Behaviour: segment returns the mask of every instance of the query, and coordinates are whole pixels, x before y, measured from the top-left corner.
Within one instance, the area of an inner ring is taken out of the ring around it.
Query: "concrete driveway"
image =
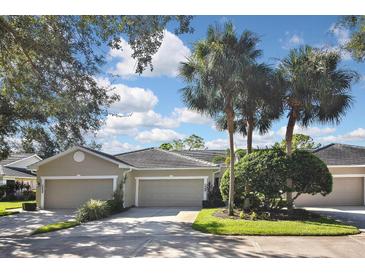
[[[0,238],[9,237],[20,237],[29,235],[33,230],[43,225],[66,220],[70,219],[74,217],[74,212],[71,210],[61,210],[53,211],[41,210],[32,212],[28,211],[23,211],[19,214],[12,215],[0,218]]]
[[[365,232],[365,206],[340,206],[336,207],[306,207],[305,209],[319,213],[341,221],[348,224],[358,227],[361,231]]]
[[[67,230],[29,237],[0,237],[0,257],[365,257],[365,235],[361,234],[353,236],[333,237],[258,237],[236,236],[215,236],[194,231],[191,226],[199,209],[189,208],[134,208],[125,212],[102,221],[92,222]]]

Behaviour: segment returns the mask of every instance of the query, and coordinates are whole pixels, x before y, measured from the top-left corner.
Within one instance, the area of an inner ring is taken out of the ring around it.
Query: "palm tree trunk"
[[[286,150],[287,156],[291,156],[292,154],[292,139],[295,125],[297,117],[297,111],[294,109],[292,109],[289,115],[289,118],[286,131],[286,138],[285,136],[286,144]],[[292,192],[289,190],[286,194],[288,210],[290,211],[293,209],[293,205]],[[293,182],[291,178],[287,178],[287,186],[291,189],[293,185]]]
[[[252,153],[252,149],[253,133],[253,118],[254,117],[250,116],[247,121],[247,154],[248,154]]]
[[[234,114],[233,109],[230,104],[226,104],[228,105],[226,109],[227,121],[227,125],[229,137],[230,157],[230,180],[229,187],[228,208],[228,213],[231,217],[233,215],[234,199],[234,179],[235,181],[234,172],[235,155],[234,148],[234,136],[233,138],[234,130]]]
[[[253,153],[252,152],[253,132],[254,125],[253,122],[253,117],[254,116],[250,115],[249,116],[246,123],[247,127],[247,154]],[[244,189],[247,196],[246,197],[244,200],[243,208],[246,210],[250,208],[251,206],[251,202],[249,197],[248,194],[250,191],[250,189],[248,185],[246,184]]]

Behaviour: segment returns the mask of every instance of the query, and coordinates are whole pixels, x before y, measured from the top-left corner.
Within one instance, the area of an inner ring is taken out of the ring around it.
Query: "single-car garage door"
[[[360,205],[364,205],[364,179],[359,177],[350,177],[346,178],[333,178],[333,188],[331,193],[326,196],[318,195],[302,195],[298,197],[295,201],[295,206],[333,206]]]
[[[203,179],[178,179],[170,180],[172,179],[154,180],[142,180],[142,178],[139,182],[138,193],[138,206],[201,206],[204,194],[204,183]]]
[[[66,208],[78,208],[82,204],[88,200],[92,198],[94,199],[107,200],[112,198],[113,190],[113,183],[111,179],[66,179],[64,180],[46,180],[45,185],[45,205],[44,205],[46,209]]]

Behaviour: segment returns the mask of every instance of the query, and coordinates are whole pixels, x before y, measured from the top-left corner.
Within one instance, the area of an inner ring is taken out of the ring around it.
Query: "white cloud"
[[[295,125],[294,130],[294,134],[303,134],[308,135],[312,137],[315,137],[330,134],[334,133],[336,130],[335,128],[325,127],[327,128],[311,127],[301,127],[297,125]],[[276,132],[282,137],[284,137],[286,133],[286,127],[282,127]]]
[[[115,116],[109,115],[106,120],[106,124],[104,128],[108,129],[123,130],[135,129],[139,127],[155,127],[170,128],[174,128],[178,126],[178,125],[174,119],[168,117],[164,117],[160,114],[152,110],[145,112],[133,112],[130,116],[122,117]]]
[[[158,102],[158,98],[151,90],[138,87],[131,87],[121,84],[112,84],[108,78],[96,78],[96,82],[100,87],[109,88],[110,90],[107,95],[111,95],[115,94],[120,96],[120,100],[114,103],[110,106],[109,111],[113,113],[143,112],[148,111],[153,109]]]
[[[120,96],[120,101],[116,102],[111,105],[109,111],[117,113],[136,112],[143,112],[147,111],[152,110],[157,103],[158,103],[158,99],[155,95],[151,90],[137,87],[129,87],[125,85],[121,84],[112,85],[113,89],[110,93],[112,94],[116,94]]]
[[[175,117],[177,121],[181,122],[182,123],[203,124],[211,124],[213,121],[209,116],[203,115],[195,111],[187,109],[188,108],[175,108],[174,110],[173,117]]]
[[[320,141],[323,142],[329,142],[327,143],[334,142],[343,142],[354,141],[365,140],[365,129],[363,128],[358,128],[346,134],[334,136],[334,135],[327,136],[319,138]]]
[[[135,139],[141,142],[151,143],[152,142],[167,142],[171,141],[175,139],[180,139],[184,137],[184,135],[170,129],[166,129],[154,128],[148,131],[143,131],[137,134],[137,135]]]
[[[350,34],[349,30],[342,27],[335,25],[337,24],[332,24],[329,29],[330,32],[333,33],[337,43],[336,45],[324,45],[323,48],[332,51],[340,52],[342,59],[346,60],[350,60],[351,58],[351,54],[347,51],[342,49],[343,46],[349,42],[350,38]]]
[[[175,77],[178,73],[178,67],[181,61],[184,61],[191,53],[189,48],[185,46],[182,40],[174,34],[165,30],[164,33],[164,37],[161,46],[155,55],[152,57],[153,71],[147,70],[141,75],[148,77],[164,76]],[[136,62],[131,56],[133,52],[127,41],[121,38],[121,46],[123,50],[112,49],[110,52],[110,56],[121,60],[116,65],[113,72],[123,77],[128,78],[135,76]]]
[[[304,39],[302,34],[297,34],[295,33],[293,34],[287,31],[286,33],[285,31],[285,36],[284,38],[280,38],[279,41],[282,45],[283,50],[284,49],[288,49],[299,46],[304,44]]]
[[[114,139],[103,143],[102,147],[102,151],[108,153],[112,154],[116,154],[129,151],[137,150],[143,148],[139,145],[131,144],[125,142],[121,142],[118,140]]]
[[[348,29],[335,25],[337,24],[332,24],[329,30],[333,33],[339,44],[339,45],[343,45],[350,41],[350,33]]]
[[[264,147],[273,145],[275,142],[275,134],[273,131],[269,131],[268,133],[264,135],[260,135],[258,132],[254,132],[253,137],[253,147],[255,148],[260,147]],[[209,149],[225,149],[229,148],[229,144],[228,135],[227,138],[220,138],[212,140],[206,142],[206,147]],[[247,146],[247,139],[242,136],[243,135],[235,134],[234,137],[235,148],[246,148]]]

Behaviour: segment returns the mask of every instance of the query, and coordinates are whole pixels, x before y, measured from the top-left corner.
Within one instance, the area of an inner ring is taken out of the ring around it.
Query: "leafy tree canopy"
[[[205,143],[203,138],[197,135],[193,134],[183,139],[177,139],[172,141],[172,143],[165,143],[160,145],[160,148],[166,150],[195,150],[204,149],[205,147]]]
[[[295,199],[304,193],[309,194],[316,194],[318,193],[324,196],[328,194],[332,191],[332,176],[328,169],[326,164],[312,153],[308,151],[296,150],[291,156],[288,163],[288,168],[290,171],[290,176],[293,180],[293,191],[297,193],[294,199]]]
[[[194,134],[191,135],[183,140],[184,146],[187,150],[191,150],[204,149],[205,147],[205,143],[203,138]]]
[[[243,203],[245,197],[251,195],[262,198],[262,206],[269,207],[275,207],[282,196],[286,189],[287,167],[287,160],[284,151],[278,149],[273,150],[266,150],[255,152],[248,154],[235,165],[235,172],[236,176],[235,183],[235,203],[238,205]],[[223,199],[227,199],[229,179],[229,169],[224,174],[221,181],[221,191]]]
[[[296,192],[294,200],[302,194],[320,194],[325,196],[332,191],[332,177],[325,163],[309,151],[299,150],[294,151],[292,155],[288,157],[283,149],[277,148],[258,151],[248,154],[235,165],[235,172],[236,176],[235,185],[235,204],[242,205],[245,197],[255,197],[259,202],[258,206],[269,208],[274,208],[284,205],[281,201],[284,193],[288,191]],[[220,188],[223,199],[226,200],[228,196],[229,176],[229,170],[227,170],[222,177]],[[289,191],[286,181],[288,177],[293,179],[293,186]]]
[[[343,16],[339,23],[340,27],[344,27],[350,30],[351,34],[350,39],[343,47],[350,52],[353,58],[357,61],[361,62],[365,61],[365,15],[354,15],[352,16]]]
[[[292,138],[292,147],[293,151],[298,149],[301,150],[311,150],[319,148],[322,145],[319,143],[314,142],[313,138],[307,135],[301,134],[294,134]],[[277,143],[273,146],[285,150],[286,146],[286,142],[285,139],[280,142],[281,143]]]
[[[165,150],[172,150],[173,149],[173,145],[169,143],[165,143],[161,144],[159,148]]]
[[[21,138],[24,150],[32,150],[42,148],[42,156],[46,157],[75,144],[84,144],[89,132],[94,132],[99,129],[107,112],[107,107],[119,98],[109,93],[110,88],[100,87],[95,79],[102,74],[102,67],[105,63],[106,48],[121,49],[120,40],[123,35],[128,41],[133,51],[132,57],[136,59],[136,72],[141,73],[148,67],[152,69],[152,57],[160,47],[163,37],[163,32],[169,22],[176,21],[178,26],[175,31],[177,34],[190,32],[190,16],[0,16],[0,158],[6,157],[10,150],[9,138]]]

